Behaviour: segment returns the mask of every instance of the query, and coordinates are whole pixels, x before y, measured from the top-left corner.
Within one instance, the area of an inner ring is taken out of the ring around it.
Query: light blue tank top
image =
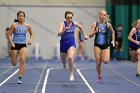
[[[60,42],[63,43],[75,43],[74,33],[75,31],[75,26],[73,22],[72,23],[72,24],[69,30],[66,30],[61,37],[61,38]],[[68,25],[65,20],[64,23],[65,27],[68,27]]]
[[[28,29],[26,25],[25,24],[24,22],[24,26],[22,26],[18,23],[17,22],[17,27],[15,29],[13,33],[13,42],[17,44],[26,44],[26,37],[27,29]]]

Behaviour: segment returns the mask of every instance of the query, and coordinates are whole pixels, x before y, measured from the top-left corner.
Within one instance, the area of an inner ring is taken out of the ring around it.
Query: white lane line
[[[49,68],[46,73],[45,79],[44,82],[42,89],[42,93],[45,93],[46,86],[49,74],[50,70]]]
[[[85,85],[85,83],[46,83],[49,85],[63,85],[61,84],[66,85]]]
[[[112,69],[105,67],[113,73],[117,75],[131,83],[136,86],[140,87],[140,85],[129,79],[123,75],[119,73],[117,73],[117,72],[112,70]]]
[[[39,86],[41,82],[41,80],[45,71],[46,63],[43,68],[42,72],[39,79],[35,88],[34,93],[37,93]]]
[[[91,92],[91,93],[95,93],[95,91],[94,90],[85,78],[80,71],[80,69],[76,69],[76,70],[85,83]]]
[[[12,66],[6,70],[1,74],[0,73],[0,77],[5,74],[13,68],[13,66]]]
[[[1,86],[5,83],[16,74],[19,70],[18,68],[16,71],[7,78],[2,82],[0,83],[0,87]]]
[[[45,78],[42,89],[42,92],[40,93],[45,93],[46,89],[46,87],[48,79],[49,74],[52,69],[62,69],[60,68],[51,68],[47,69],[47,70]]]
[[[1,66],[0,69],[5,68],[14,67],[12,66]]]
[[[35,82],[24,82],[24,84],[31,84],[35,85],[37,83]],[[15,81],[8,81],[5,83],[10,84],[15,84]],[[42,82],[42,84],[43,84],[43,83]]]

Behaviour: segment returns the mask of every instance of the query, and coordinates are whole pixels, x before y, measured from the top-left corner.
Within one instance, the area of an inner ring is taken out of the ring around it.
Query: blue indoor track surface
[[[111,60],[109,64],[106,64],[102,63],[102,72],[103,82],[101,83],[97,83],[97,78],[96,65],[95,61],[87,61],[89,60],[81,61],[75,61],[74,70],[75,81],[70,81],[69,79],[69,75],[68,62],[67,64],[67,68],[65,71],[63,68],[61,60],[31,60],[27,59],[26,66],[26,67],[23,78],[22,79],[23,84],[17,84],[18,75],[19,61],[17,65],[18,66],[13,67],[9,58],[5,58],[7,59],[0,59],[0,93],[140,93],[140,77],[137,78],[135,75],[136,73],[136,67],[137,63],[133,63],[129,61],[112,61]]]

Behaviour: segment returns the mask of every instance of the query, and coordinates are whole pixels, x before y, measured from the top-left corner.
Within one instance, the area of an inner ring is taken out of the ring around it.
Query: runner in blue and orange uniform
[[[80,29],[77,30],[78,34],[77,38],[78,44],[78,50],[77,48],[78,55],[82,61],[85,59],[85,49],[84,42],[84,38],[81,31],[80,30]],[[82,25],[81,21],[79,24]]]

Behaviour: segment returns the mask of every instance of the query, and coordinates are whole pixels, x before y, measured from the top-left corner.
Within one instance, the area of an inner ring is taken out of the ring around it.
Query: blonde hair
[[[105,21],[107,22],[111,22],[109,15],[106,15],[106,17]]]
[[[137,21],[140,20],[140,19],[138,19],[132,23],[132,27],[135,27],[137,25]]]
[[[102,10],[99,12],[99,16],[102,12],[105,12],[106,13],[106,17],[105,22],[111,22],[109,15],[108,16],[106,10]]]

